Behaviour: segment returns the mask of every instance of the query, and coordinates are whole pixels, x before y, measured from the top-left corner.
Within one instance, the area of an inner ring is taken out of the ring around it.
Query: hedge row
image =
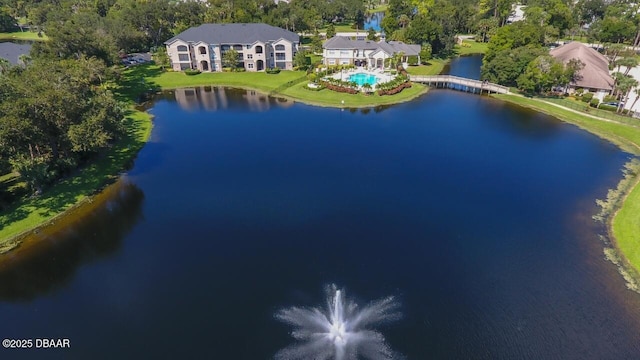
[[[383,89],[377,91],[378,95],[392,95],[396,94],[400,92],[405,88],[409,88],[413,85],[409,82],[405,82],[400,84],[396,87],[391,89],[387,89],[383,90]]]
[[[339,85],[332,84],[328,82],[324,81],[320,82],[320,84],[327,89],[342,93],[354,94],[358,94],[358,90],[350,87],[347,87]]]

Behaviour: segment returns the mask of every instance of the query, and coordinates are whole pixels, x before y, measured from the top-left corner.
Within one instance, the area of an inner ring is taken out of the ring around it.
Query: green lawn
[[[26,30],[23,32],[20,31],[8,33],[0,33],[0,40],[23,40],[40,41],[44,41],[49,39],[44,33],[40,38],[37,33]]]
[[[637,156],[640,155],[640,128],[629,124],[620,123],[613,120],[605,121],[591,118],[544,103],[540,100],[527,98],[514,95],[493,95],[497,98],[546,113],[578,126],[616,144],[626,151]],[[640,273],[640,187],[636,181],[627,196],[621,204],[614,204],[614,208],[620,207],[618,211],[611,220],[612,234],[616,245],[626,262],[633,270],[636,276]]]
[[[473,54],[485,54],[487,50],[488,43],[477,42],[472,40],[464,40],[462,45],[456,45],[456,50],[457,54],[461,56]]]
[[[147,89],[172,89],[184,87],[197,86],[214,85],[256,89],[268,93],[280,87],[288,82],[299,78],[305,76],[305,72],[299,71],[282,71],[278,74],[267,74],[264,72],[255,72],[203,73],[197,75],[189,76],[181,72],[164,72],[158,66],[150,64],[145,64],[131,67],[124,71],[124,75],[126,79],[124,83],[124,87],[121,91],[125,97],[133,97]]]
[[[127,134],[96,161],[89,166],[78,171],[75,175],[63,180],[37,197],[30,197],[16,203],[6,211],[0,213],[0,254],[8,251],[18,245],[21,240],[19,235],[26,233],[46,223],[86,199],[118,176],[121,170],[129,164],[148,139],[151,131],[150,115],[144,112],[132,110],[127,114]]]
[[[338,32],[355,32],[356,30],[353,24],[349,23],[342,23],[338,24],[334,24],[335,31]],[[319,28],[318,31],[322,33],[326,31],[328,26],[324,26],[326,27]],[[366,34],[366,31],[362,29],[358,30]]]
[[[149,89],[173,89],[183,87],[213,85],[255,89],[273,95],[282,95],[306,103],[324,106],[347,107],[363,107],[397,103],[407,101],[427,91],[424,86],[417,84],[413,87],[393,96],[385,96],[337,93],[329,90],[313,91],[304,88],[307,84],[305,72],[299,71],[283,71],[278,74],[267,74],[263,72],[215,73],[204,73],[193,76],[188,76],[180,72],[163,72],[157,65],[142,65],[128,68],[124,73],[125,79],[120,95],[124,97],[130,97]],[[435,67],[441,70],[444,63],[443,61],[437,61]],[[342,100],[346,101],[344,106]]]
[[[637,183],[628,195],[622,206],[614,218],[612,224],[613,235],[620,250],[626,259],[633,267],[636,272],[640,272],[640,186]]]
[[[386,12],[388,8],[388,4],[380,4],[382,5],[378,5],[375,7],[366,11],[369,13],[382,12]]]
[[[576,110],[596,116],[623,123],[634,125],[640,125],[640,121],[636,119],[622,115],[620,115],[613,111],[609,111],[591,107],[586,103],[574,98],[566,97],[568,98],[543,98],[544,101],[555,103]]]
[[[411,75],[435,75],[440,74],[449,60],[437,59],[430,59],[428,65],[410,66],[405,70]]]
[[[427,92],[428,88],[420,84],[413,84],[412,88],[405,89],[398,94],[391,96],[381,96],[374,94],[368,95],[339,93],[331,90],[325,89],[318,91],[308,90],[306,81],[288,88],[278,93],[290,98],[309,104],[322,106],[352,108],[367,107],[382,105],[387,105],[409,101]]]

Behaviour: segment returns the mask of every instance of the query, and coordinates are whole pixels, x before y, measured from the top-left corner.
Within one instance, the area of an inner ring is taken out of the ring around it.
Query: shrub
[[[234,72],[244,72],[247,70],[243,67],[237,67],[232,70]]]
[[[605,95],[603,101],[604,103],[615,102],[617,101],[616,97],[612,95]]]
[[[617,107],[612,105],[602,104],[598,108],[602,110],[615,112],[617,111]]]
[[[345,83],[339,80],[331,82],[327,81],[323,81],[319,84],[330,90],[343,93],[354,94],[359,93],[356,89],[345,86],[340,83]]]
[[[197,75],[201,73],[201,71],[196,69],[188,69],[183,72],[187,75],[190,76],[192,76]]]
[[[377,91],[378,95],[382,96],[383,95],[392,95],[396,94],[400,92],[404,89],[406,88],[410,88],[412,86],[410,82],[404,82],[390,89],[381,89]]]
[[[581,101],[586,102],[584,103],[589,103],[593,98],[594,94],[592,93],[584,93],[581,97]]]
[[[589,103],[590,106],[593,107],[598,107],[599,103],[600,105],[600,100],[597,98],[592,98]]]
[[[276,74],[280,73],[281,69],[279,68],[269,68],[264,71],[268,74]]]

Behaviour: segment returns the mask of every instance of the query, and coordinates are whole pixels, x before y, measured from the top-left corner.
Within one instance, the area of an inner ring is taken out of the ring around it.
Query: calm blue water
[[[378,78],[374,75],[363,73],[357,73],[349,76],[349,81],[351,82],[355,82],[360,86],[364,85],[365,84],[374,85],[378,82]]]
[[[268,359],[291,342],[288,327],[275,320],[274,313],[282,307],[323,305],[323,286],[335,281],[360,303],[388,295],[398,296],[404,319],[381,329],[393,349],[412,359],[631,359],[640,357],[638,295],[627,291],[612,265],[604,261],[597,228],[590,219],[595,201],[617,182],[627,156],[617,148],[577,128],[539,114],[476,95],[446,90],[434,91],[410,103],[384,108],[348,111],[295,104],[246,91],[203,88],[196,91],[179,91],[159,98],[150,111],[155,115],[153,137],[108,200],[79,225],[66,227],[56,235],[40,234],[44,245],[6,255],[0,263],[0,338],[70,337],[71,350],[0,350],[0,358],[62,359],[167,358]]]

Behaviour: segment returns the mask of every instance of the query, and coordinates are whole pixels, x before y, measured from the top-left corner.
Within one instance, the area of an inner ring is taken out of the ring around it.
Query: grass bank
[[[470,55],[475,54],[485,54],[488,48],[488,43],[477,42],[473,40],[464,40],[461,45],[456,45],[456,53],[460,56]]]
[[[19,201],[6,211],[0,214],[0,254],[9,251],[20,244],[22,237],[35,229],[48,223],[68,210],[83,203],[104,186],[118,177],[121,171],[128,166],[148,139],[151,132],[151,120],[150,115],[144,112],[130,109],[125,120],[128,131],[122,138],[90,165],[77,171],[75,175],[62,180],[47,190],[41,196],[26,198]]]
[[[20,31],[5,33],[0,33],[0,40],[18,40],[41,41],[45,41],[49,38],[44,34],[40,34],[43,36],[38,36],[38,33],[26,30],[22,32]]]
[[[405,70],[411,75],[436,75],[440,74],[443,70],[445,66],[451,60],[445,59],[430,59],[426,65],[410,66]]]
[[[197,75],[189,76],[181,72],[163,71],[159,66],[151,64],[145,64],[131,67],[124,71],[125,78],[123,91],[125,96],[132,97],[142,92],[141,90],[151,88],[167,90],[184,87],[212,85],[225,86],[254,89],[268,93],[276,89],[289,82],[304,76],[307,73],[300,71],[282,71],[278,74],[268,74],[264,72],[224,72],[210,73],[206,72]]]
[[[606,200],[598,200],[602,212],[594,218],[608,222],[610,237],[616,250],[612,248],[605,248],[605,253],[608,259],[619,265],[620,271],[627,281],[629,288],[640,292],[640,219],[640,164],[636,158],[625,166],[624,177],[616,188],[609,191]],[[640,156],[640,121],[631,120],[623,123],[613,120],[592,118],[585,114],[581,114],[555,106],[538,99],[532,99],[514,95],[494,95],[496,98],[530,108],[556,117],[562,120],[576,125],[588,131],[617,145],[622,149],[636,156]],[[621,256],[614,253],[618,252]]]
[[[125,70],[122,91],[122,97],[132,97],[148,89],[166,90],[184,87],[203,86],[226,86],[258,90],[270,95],[281,96],[312,105],[340,107],[363,107],[394,104],[411,100],[426,92],[427,88],[421,84],[417,84],[393,96],[386,96],[340,93],[325,89],[318,91],[313,91],[306,89],[306,73],[301,71],[282,71],[278,74],[267,74],[263,72],[217,73],[202,73],[191,77],[180,72],[165,72],[156,65],[140,65]],[[441,71],[445,63],[439,60],[438,65],[429,67],[430,71]]]
[[[128,167],[150,136],[152,125],[151,118],[149,114],[134,107],[133,100],[140,94],[148,90],[148,85],[140,78],[140,74],[126,69],[120,80],[120,86],[114,91],[118,100],[126,102],[130,104],[126,114],[125,122],[127,131],[123,137],[88,166],[77,170],[75,174],[58,182],[39,196],[19,199],[6,210],[0,213],[0,254],[7,252],[20,244],[25,236],[33,231],[54,221],[57,217],[65,215],[67,211],[80,205],[89,200],[91,196],[118,177],[122,170]],[[10,185],[9,182],[16,183],[12,186],[19,186],[20,179],[14,174],[8,174],[0,178],[4,185]]]
[[[421,84],[414,83],[411,88],[405,89],[398,94],[391,96],[380,96],[376,94],[366,95],[361,93],[353,94],[339,93],[331,90],[325,89],[318,91],[312,91],[307,89],[307,82],[302,82],[277,93],[288,98],[309,104],[321,106],[347,108],[356,108],[395,104],[412,100],[427,92],[428,88]]]
[[[388,8],[388,4],[380,4],[366,11],[370,14],[372,13],[381,12],[386,12]]]

